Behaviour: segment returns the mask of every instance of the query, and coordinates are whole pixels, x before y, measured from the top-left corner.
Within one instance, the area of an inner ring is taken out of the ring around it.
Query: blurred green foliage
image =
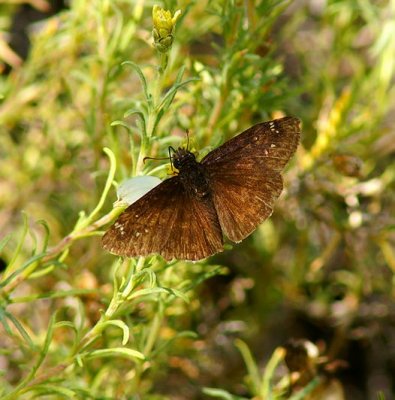
[[[74,0],[67,9],[28,28],[32,42],[28,59],[0,76],[0,250],[5,269],[0,275],[0,398],[187,399],[213,397],[227,399],[267,399],[327,398],[328,390],[339,398],[365,399],[390,398],[395,394],[395,331],[394,327],[395,217],[395,133],[391,116],[394,111],[395,1],[354,0],[293,2],[280,0],[187,2],[165,1],[162,5],[173,13],[180,10],[169,53],[158,52],[153,45],[152,2],[113,0],[94,1]],[[101,250],[99,235],[121,210],[110,207],[116,196],[112,183],[134,175],[151,174],[166,178],[166,165],[143,161],[144,156],[165,157],[168,145],[183,145],[187,128],[191,133],[194,148],[202,155],[254,123],[284,115],[297,115],[303,122],[302,144],[285,174],[285,188],[272,217],[240,245],[199,263],[175,262],[167,264],[159,257],[121,261]],[[310,384],[296,387],[284,363],[284,343],[296,336],[316,342],[322,359]],[[8,30],[17,6],[2,4],[0,31]],[[4,37],[0,36],[0,61],[14,61]],[[349,364],[331,374],[324,368],[340,358]]]

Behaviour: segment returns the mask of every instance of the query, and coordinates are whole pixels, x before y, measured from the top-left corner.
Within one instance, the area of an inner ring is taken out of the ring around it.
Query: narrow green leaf
[[[167,288],[168,292],[175,296],[182,299],[183,300],[187,303],[191,302],[190,301],[188,297],[182,292],[179,290],[171,288]]]
[[[148,278],[149,285],[151,288],[156,287],[157,279],[155,272],[150,269],[147,268],[142,270],[135,274],[134,274],[133,278],[135,282],[136,285],[141,284],[144,280]]]
[[[18,297],[14,297],[10,300],[12,304],[29,302],[40,299],[46,299],[51,298],[53,299],[58,298],[62,298],[70,296],[77,296],[91,294],[95,294],[99,292],[95,289],[73,289],[66,291],[56,291],[45,293],[38,294],[34,294],[29,296]]]
[[[205,394],[215,398],[219,398],[225,400],[250,400],[247,398],[233,395],[230,393],[222,389],[212,388],[206,387],[202,390],[204,394]]]
[[[148,283],[151,288],[156,286],[157,284],[157,278],[155,273],[151,269],[148,269],[144,270],[148,276]]]
[[[56,263],[50,263],[52,264],[45,268],[39,268],[41,269],[35,272],[30,275],[30,279],[36,279],[46,275],[52,272],[55,268]]]
[[[132,132],[131,128],[128,124],[123,121],[119,120],[117,120],[113,121],[110,125],[111,126],[121,126],[128,130],[130,132]]]
[[[110,148],[104,147],[103,149],[104,153],[108,156],[110,163],[110,168],[106,182],[101,196],[97,205],[87,218],[85,219],[84,223],[77,228],[80,229],[90,224],[93,219],[103,206],[108,193],[111,187],[112,183],[114,179],[116,168],[116,159],[114,154]]]
[[[5,272],[8,274],[9,272],[13,270],[13,265],[17,258],[22,248],[28,229],[28,218],[25,212],[22,212],[23,220],[23,230],[18,242],[17,246]],[[0,287],[2,287],[1,284]]]
[[[29,228],[28,233],[31,239],[31,254],[33,255],[37,254],[37,243],[38,245],[37,237],[34,231],[35,230],[30,229]]]
[[[124,117],[126,118],[134,114],[138,116],[140,121],[141,121],[142,126],[144,135],[146,135],[147,131],[146,130],[146,124],[147,118],[145,114],[142,111],[134,109],[130,109],[124,113]]]
[[[183,82],[173,85],[165,95],[162,100],[158,108],[163,109],[165,113],[166,112],[173,100],[178,90],[182,87],[186,85],[191,82],[198,81],[201,79],[197,78],[189,78]]]
[[[74,230],[76,231],[77,230],[84,224],[86,219],[86,215],[85,211],[82,210],[78,212],[78,218],[76,223],[75,226]]]
[[[3,249],[11,238],[13,236],[10,234],[6,235],[5,237],[0,240],[0,253],[1,253]]]
[[[259,393],[264,398],[269,396],[272,390],[271,388],[271,384],[274,374],[275,370],[280,362],[282,361],[285,355],[284,349],[278,347],[273,353],[265,368],[262,383],[260,388]]]
[[[149,137],[153,137],[155,135],[157,127],[165,112],[163,108],[161,109],[160,109],[156,115],[154,123],[152,129],[152,131],[148,133],[151,136]]]
[[[155,287],[153,288],[148,288],[139,290],[133,293],[129,296],[128,295],[127,300],[131,300],[142,296],[151,295],[161,293],[168,293],[168,290],[164,288],[159,287]]]
[[[252,390],[254,395],[258,395],[261,384],[261,379],[258,367],[251,353],[251,352],[246,343],[239,339],[235,339],[235,346],[237,347],[241,354],[247,367],[248,375],[252,385]]]
[[[193,289],[198,286],[203,282],[215,276],[222,274],[222,275],[226,275],[228,270],[227,268],[221,265],[214,265],[209,267],[213,268],[212,269],[198,276],[191,282],[189,282],[189,284],[185,286],[185,290],[184,291],[186,292]]]
[[[38,393],[36,394],[43,395],[50,395],[52,394],[57,395],[64,396],[65,399],[71,399],[76,398],[76,393],[74,390],[64,387],[52,384],[41,384],[39,385],[35,385],[31,387],[27,387],[24,391],[25,393],[33,390]]]
[[[377,400],[385,400],[385,394],[381,391],[380,390],[377,394]]]
[[[115,357],[119,356],[134,360],[137,359],[141,360],[145,360],[145,356],[140,352],[136,350],[125,348],[112,348],[108,349],[101,349],[97,350],[84,354],[84,356],[88,359],[100,358],[105,357]]]
[[[184,338],[197,339],[198,337],[197,333],[192,331],[183,331],[179,333],[178,333],[168,340],[162,344],[156,347],[154,351],[151,352],[151,357],[153,358],[157,355],[161,353],[166,349],[171,346],[173,342],[179,339]]]
[[[1,306],[0,309],[0,321],[4,327],[5,331],[9,334],[7,335],[13,336],[13,333],[6,319],[7,313]]]
[[[80,354],[77,354],[75,358],[75,361],[80,368],[82,368],[84,365],[82,358]]]
[[[56,314],[51,317],[47,330],[47,332],[43,347],[39,353],[38,359],[33,367],[30,371],[28,375],[16,386],[12,392],[8,393],[5,399],[14,399],[16,394],[20,392],[24,388],[25,388],[30,381],[34,378],[37,371],[41,365],[45,358],[49,348],[52,338],[53,334],[53,330],[55,322]]]
[[[10,282],[18,275],[34,263],[47,255],[43,253],[30,258],[22,267],[21,267],[16,270],[12,273],[5,279],[1,282],[0,283],[0,288],[4,287],[5,286]]]
[[[124,31],[124,20],[123,16],[118,7],[116,7],[116,3],[114,2],[112,9],[116,17],[116,21],[115,22],[110,36],[107,45],[107,53],[110,58],[114,53],[116,53],[117,52],[119,48],[119,44],[122,38]]]
[[[141,110],[135,109],[129,109],[123,114],[124,118],[126,118],[132,115],[137,115],[141,119],[144,121],[146,120],[146,116]]]
[[[82,301],[81,302],[79,298],[78,300],[78,314],[76,315],[79,315],[79,325],[77,328],[77,332],[76,341],[80,339],[80,334],[81,336],[84,331],[84,327],[86,322],[86,310],[85,306]]]
[[[139,66],[133,62],[129,61],[126,61],[121,64],[123,66],[127,65],[132,67],[136,72],[138,75],[140,79],[142,84],[145,97],[148,103],[151,103],[151,97],[148,91],[148,87],[146,79],[144,75],[144,74]]]
[[[35,350],[36,348],[35,344],[34,344],[29,335],[20,322],[10,313],[9,314],[6,310],[6,317],[12,322],[23,338],[30,348],[30,349]]]
[[[77,332],[77,327],[72,322],[68,321],[60,321],[56,323],[55,322],[54,329],[66,327],[66,328],[70,328],[75,332]]]
[[[130,332],[129,331],[129,327],[121,320],[111,320],[103,323],[104,326],[109,325],[111,325],[119,327],[123,332],[123,337],[122,344],[125,345],[126,345],[129,339]]]
[[[38,220],[37,223],[38,224],[42,225],[45,231],[45,233],[43,245],[41,252],[46,252],[48,246],[50,231],[49,227],[46,221],[44,220]]]
[[[39,359],[36,365],[36,370],[37,370],[45,358],[49,350],[49,347],[51,343],[53,335],[54,327],[56,320],[56,312],[51,318],[48,325],[47,332],[42,350],[41,350]]]
[[[320,383],[321,382],[321,378],[320,377],[316,377],[306,385],[303,389],[299,391],[289,398],[289,400],[301,400],[305,399],[307,395],[311,393]]]

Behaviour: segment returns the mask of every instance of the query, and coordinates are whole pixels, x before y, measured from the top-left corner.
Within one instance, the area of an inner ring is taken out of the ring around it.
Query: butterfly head
[[[179,170],[185,166],[186,165],[190,164],[191,162],[195,162],[196,159],[194,154],[188,150],[184,148],[179,147],[178,149],[174,151],[174,153],[171,157],[172,162],[175,168]]]

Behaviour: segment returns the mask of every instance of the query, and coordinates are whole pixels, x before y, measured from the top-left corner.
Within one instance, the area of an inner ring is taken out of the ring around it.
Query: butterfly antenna
[[[186,130],[187,142],[187,146],[186,150],[189,151],[190,137],[189,133],[189,129]]]
[[[152,157],[144,157],[143,162],[145,165],[146,160],[166,160],[169,158],[165,157],[160,158]]]

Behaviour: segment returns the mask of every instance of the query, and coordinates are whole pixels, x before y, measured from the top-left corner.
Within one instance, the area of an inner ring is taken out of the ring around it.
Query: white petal
[[[118,206],[129,205],[135,202],[156,186],[162,182],[159,178],[152,176],[138,176],[133,178],[125,180],[118,186],[117,193],[118,199],[114,205]]]

